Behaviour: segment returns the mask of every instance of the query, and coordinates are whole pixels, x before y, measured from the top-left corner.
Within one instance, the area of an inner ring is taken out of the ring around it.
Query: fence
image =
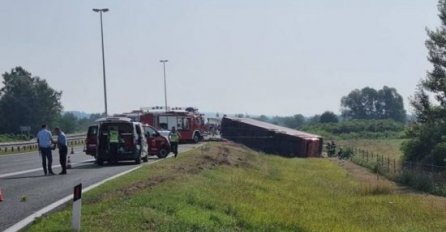
[[[390,158],[390,157],[370,152],[369,151],[357,148],[347,148],[347,150],[351,150],[353,152],[350,158],[353,162],[365,167],[369,168],[376,172],[380,174],[391,174],[393,175],[399,173],[402,169],[402,165],[400,161],[394,158]]]
[[[352,155],[350,156],[350,160],[355,163],[371,170],[376,173],[405,184],[413,185],[416,184],[422,184],[431,186],[431,188],[435,188],[439,186],[446,186],[446,166],[438,166],[438,165],[422,163],[418,162],[404,161],[380,154],[373,153],[363,149],[357,148],[341,148],[344,150],[348,150],[352,151]],[[424,183],[413,183],[415,182],[426,182]],[[434,191],[433,189],[428,191]]]
[[[30,142],[24,142],[4,143],[0,144],[0,154],[16,153],[23,152],[28,152],[37,150],[37,143],[36,141],[32,141]],[[67,142],[68,146],[72,147],[74,146],[83,145],[85,142],[85,135],[73,135],[71,136],[67,136]]]

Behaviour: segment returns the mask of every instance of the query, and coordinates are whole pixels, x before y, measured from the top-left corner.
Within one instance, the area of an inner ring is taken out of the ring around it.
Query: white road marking
[[[5,230],[4,232],[15,232],[20,230],[27,226],[27,225],[31,223],[37,218],[47,213],[65,203],[71,200],[73,196],[71,194],[67,196],[43,208],[22,220],[10,227]],[[82,193],[84,193],[105,183],[106,182],[124,175],[129,173],[142,167],[142,165],[133,168],[129,170],[125,171],[113,176],[103,180],[95,184],[91,185],[84,189],[83,189]],[[160,161],[161,160],[156,160],[148,164],[152,164]]]
[[[0,175],[0,178],[2,178],[19,175],[29,173],[38,171],[42,171],[42,168],[34,168],[36,169],[31,169],[22,171],[14,172],[3,174]],[[74,166],[78,167],[87,165],[89,165],[85,163],[93,161],[96,159],[90,159],[77,163],[73,163],[72,166]],[[62,166],[60,165],[54,165],[51,167],[56,168]]]
[[[14,232],[18,231],[22,229],[31,223],[37,218],[53,210],[63,204],[71,200],[73,196],[71,194],[43,208],[38,211],[27,217],[10,227],[3,232]],[[82,194],[105,183],[106,182],[124,175],[129,173],[142,167],[143,165],[139,165],[136,167],[128,170],[103,180],[95,184],[93,184],[82,190]],[[186,149],[186,151],[183,150],[181,153],[194,149],[203,145],[204,144],[198,144],[200,145],[190,147]],[[164,159],[159,159],[152,162],[145,164],[144,165],[150,165],[158,162]],[[167,158],[172,158],[173,154],[166,157]],[[87,160],[83,162],[88,162]],[[31,172],[33,171],[27,170]]]

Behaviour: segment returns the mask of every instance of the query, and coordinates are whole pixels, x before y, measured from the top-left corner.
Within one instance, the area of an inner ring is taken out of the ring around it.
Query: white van
[[[143,159],[144,163],[148,161],[148,146],[147,141],[145,138],[143,125],[138,122],[132,122],[130,118],[120,117],[108,117],[97,120],[96,153],[94,154],[98,165],[103,165],[104,161],[111,163],[115,163],[124,160],[134,160],[138,165]],[[111,134],[117,133],[117,141],[111,141]]]

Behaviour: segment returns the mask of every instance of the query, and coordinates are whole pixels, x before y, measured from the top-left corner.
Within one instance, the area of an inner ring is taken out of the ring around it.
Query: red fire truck
[[[199,113],[197,108],[189,107],[185,108],[179,107],[168,108],[167,111],[162,107],[146,107],[141,109],[141,114],[139,118],[139,121],[153,126],[157,129],[161,131],[166,130],[170,130],[173,126],[180,132],[181,136],[180,142],[188,142],[192,141],[196,143],[203,139],[205,129],[205,125],[203,115]]]

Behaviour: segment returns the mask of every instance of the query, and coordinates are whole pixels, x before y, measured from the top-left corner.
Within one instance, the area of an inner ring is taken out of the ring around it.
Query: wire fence
[[[368,168],[376,173],[406,184],[414,184],[405,182],[422,181],[429,181],[431,184],[446,185],[446,166],[441,166],[433,164],[428,164],[419,162],[405,161],[397,158],[371,152],[363,149],[351,147],[343,147],[342,150],[352,152],[349,158],[351,161],[361,166]]]

